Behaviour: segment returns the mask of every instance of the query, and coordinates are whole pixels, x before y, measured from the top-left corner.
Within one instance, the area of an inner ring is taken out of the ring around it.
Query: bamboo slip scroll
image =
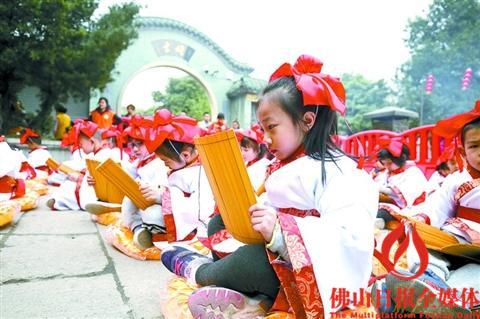
[[[102,201],[112,203],[121,204],[125,195],[125,193],[114,184],[105,176],[97,172],[97,168],[100,164],[100,162],[95,160],[90,159],[86,159],[86,165],[89,172],[91,176],[95,179],[95,183],[94,188],[98,199]]]
[[[50,159],[47,159],[46,164],[49,168],[55,171],[59,171],[65,174],[79,174],[81,173],[63,164],[59,163],[52,158],[48,158]]]
[[[228,232],[236,239],[247,244],[264,243],[263,236],[252,228],[249,207],[256,203],[255,193],[241,155],[239,145],[233,130],[226,131],[202,137],[196,137],[194,141],[204,168],[222,218]]]
[[[139,188],[139,184],[117,163],[110,159],[108,159],[98,166],[96,170],[99,174],[103,175],[110,183],[114,185],[128,197],[140,209],[144,210],[153,204],[153,202],[147,201],[141,193]]]

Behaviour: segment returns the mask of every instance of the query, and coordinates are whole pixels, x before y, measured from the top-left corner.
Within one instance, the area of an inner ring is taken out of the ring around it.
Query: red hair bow
[[[149,130],[152,126],[152,120],[149,120],[139,115],[135,115],[130,119],[129,124],[129,126],[124,130],[123,134],[125,138],[128,137],[144,141],[147,139],[148,132]]]
[[[193,138],[201,133],[201,129],[197,125],[197,120],[186,116],[174,116],[168,109],[162,109],[155,112],[152,123],[152,127],[149,131],[149,133],[145,142],[147,148],[150,153],[154,152],[159,146],[161,146],[166,139],[170,139],[175,141],[193,144]]]
[[[479,118],[480,118],[480,100],[477,100],[473,109],[467,112],[455,115],[443,120],[438,121],[436,125],[433,130],[433,133],[443,137],[450,138],[460,135],[462,130],[465,125]]]
[[[282,65],[271,75],[269,83],[281,77],[294,77],[297,89],[302,92],[304,106],[311,105],[324,105],[335,111],[339,112],[341,115],[345,115],[346,110],[345,101],[346,99],[344,87],[339,78],[333,77],[329,75],[321,73],[323,62],[314,57],[307,55],[301,55],[292,67],[288,62]]]
[[[392,155],[396,157],[400,157],[404,143],[403,143],[401,138],[399,137],[393,137],[383,136],[378,139],[377,144],[377,152],[383,149],[385,149],[389,151]]]
[[[26,144],[28,139],[28,138],[33,137],[40,137],[40,135],[34,131],[29,128],[26,128],[20,137],[20,144]]]
[[[74,146],[74,148],[78,148],[78,145],[80,133],[82,133],[87,136],[87,137],[92,138],[96,132],[98,128],[98,125],[92,122],[81,119],[78,119],[74,121],[74,125],[72,129],[73,131],[71,138],[71,140]]]
[[[264,144],[264,134],[259,124],[255,124],[251,126],[251,128],[244,130],[236,130],[235,133],[239,142],[244,137],[246,137],[254,141],[258,144]]]
[[[113,138],[111,137],[115,138],[117,148],[123,149],[124,140],[124,136],[122,133],[122,131],[117,128],[113,126],[103,131],[101,135],[102,139]]]

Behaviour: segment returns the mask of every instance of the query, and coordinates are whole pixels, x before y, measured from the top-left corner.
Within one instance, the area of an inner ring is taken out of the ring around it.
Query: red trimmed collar
[[[267,170],[267,174],[269,175],[284,166],[304,156],[306,156],[303,146],[300,146],[293,154],[286,158],[282,160],[275,159],[268,167]]]
[[[151,155],[144,159],[140,161],[139,162],[137,166],[137,168],[139,168],[143,167],[147,164],[154,160],[157,156],[155,154],[151,154]]]
[[[473,179],[477,179],[480,178],[480,172],[476,169],[472,167],[468,162],[467,164],[467,168],[466,168],[469,174],[471,175]]]
[[[392,176],[397,175],[404,172],[406,169],[405,165],[401,167],[400,167],[397,169],[388,173],[390,174],[388,175]]]

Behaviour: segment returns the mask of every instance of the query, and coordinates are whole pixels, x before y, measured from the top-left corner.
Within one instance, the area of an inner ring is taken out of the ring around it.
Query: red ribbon
[[[74,121],[74,125],[72,129],[70,130],[73,130],[71,138],[72,138],[71,142],[72,141],[74,148],[78,148],[79,139],[80,133],[82,133],[88,137],[91,138],[93,137],[98,128],[98,125],[92,122],[81,119],[78,119]]]
[[[346,99],[345,90],[339,78],[333,77],[329,75],[321,73],[323,62],[314,57],[307,55],[301,55],[292,67],[288,62],[282,65],[271,75],[269,83],[281,77],[293,77],[295,81],[298,90],[302,91],[304,106],[311,105],[315,106],[320,105],[327,106],[333,110],[338,112],[344,116],[346,111],[345,101]]]
[[[116,141],[116,145],[119,149],[123,149],[123,146],[125,142],[124,136],[121,130],[113,126],[110,127],[102,132],[102,139],[113,138],[111,137],[115,138]]]
[[[170,139],[176,141],[188,143],[193,143],[193,137],[200,134],[201,130],[197,125],[197,120],[186,116],[174,116],[168,109],[162,109],[155,112],[152,124],[152,128],[149,130],[145,144],[150,153],[154,152],[159,146],[163,144],[166,139]]]
[[[235,133],[239,142],[240,142],[243,137],[246,137],[254,141],[258,144],[265,144],[264,139],[264,133],[259,124],[255,124],[251,126],[251,128],[244,130],[235,130]]]
[[[378,139],[377,144],[376,150],[377,152],[383,149],[385,149],[389,151],[393,156],[398,157],[401,155],[403,146],[404,145],[401,138],[399,137],[393,137],[383,136]]]
[[[440,136],[448,138],[452,138],[459,135],[465,125],[479,118],[480,118],[480,100],[477,100],[473,109],[467,112],[455,115],[443,120],[438,121],[436,125],[433,130],[433,133]]]
[[[40,135],[34,131],[29,128],[26,128],[20,137],[20,144],[26,144],[28,139],[28,138],[33,137],[40,137]]]
[[[149,130],[152,126],[153,124],[152,120],[149,120],[139,115],[135,115],[130,119],[129,124],[129,126],[124,130],[123,134],[125,138],[129,137],[140,140],[144,141],[147,137]]]

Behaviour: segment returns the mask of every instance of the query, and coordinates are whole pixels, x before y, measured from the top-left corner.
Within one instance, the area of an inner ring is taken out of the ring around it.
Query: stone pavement
[[[88,213],[78,211],[54,212],[48,209],[45,204],[48,195],[42,197],[39,207],[32,211],[21,214],[18,221],[12,226],[0,230],[0,318],[162,318],[160,305],[165,299],[167,281],[172,277],[159,261],[139,261],[126,256],[114,249],[103,239],[105,227],[92,222]]]

